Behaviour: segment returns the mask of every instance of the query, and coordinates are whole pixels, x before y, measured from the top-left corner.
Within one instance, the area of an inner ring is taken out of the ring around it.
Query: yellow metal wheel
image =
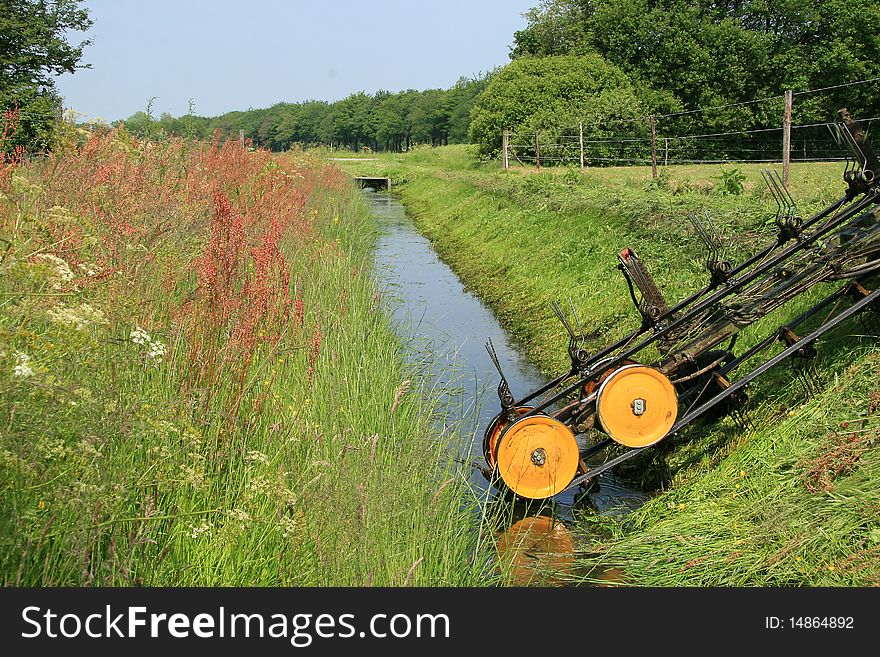
[[[573,432],[558,420],[542,415],[535,415],[517,420],[502,433],[496,452],[496,466],[503,481],[512,491],[521,497],[531,499],[542,499],[551,497],[564,489],[574,477],[580,461],[578,446]]]
[[[507,417],[507,413],[502,412],[495,416],[485,431],[483,445],[483,455],[489,467],[490,471],[495,469],[495,454],[498,441],[503,431],[510,423]],[[521,406],[516,409],[517,415],[522,415],[532,410],[532,406]]]
[[[598,390],[597,403],[597,415],[604,431],[615,441],[627,447],[633,448],[650,446],[661,440],[676,422],[678,410],[677,395],[673,385],[665,375],[650,367],[639,365],[627,365],[619,369],[604,380]]]

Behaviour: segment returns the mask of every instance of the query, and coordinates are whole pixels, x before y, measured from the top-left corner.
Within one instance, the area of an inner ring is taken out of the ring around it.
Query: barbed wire
[[[660,114],[653,113],[654,119],[671,118],[705,112],[755,104],[776,100],[784,99],[785,93],[762,98],[692,109]],[[818,88],[796,91],[792,91],[792,96],[797,96],[822,92],[830,90],[865,84],[880,81],[880,76],[871,78]],[[605,125],[619,125],[650,120],[652,114],[644,114],[637,117],[605,120]]]
[[[649,164],[655,161],[664,166],[675,164],[773,163],[782,161],[782,155],[775,154],[781,145],[778,140],[785,127],[770,127],[679,135],[655,134],[654,138],[648,137],[633,137],[590,139],[582,139],[580,134],[571,134],[570,128],[563,127],[558,135],[547,129],[532,133],[526,132],[508,133],[508,154],[523,166],[544,164],[551,166],[568,163],[601,164]],[[789,162],[845,161],[840,142],[833,134],[823,137],[815,130],[833,126],[836,122],[817,122],[790,125]],[[879,119],[879,115],[858,120],[867,127]],[[550,139],[542,142],[540,134],[546,131]]]

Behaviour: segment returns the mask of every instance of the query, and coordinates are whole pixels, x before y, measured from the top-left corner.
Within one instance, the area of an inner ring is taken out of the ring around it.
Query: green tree
[[[450,96],[449,103],[450,112],[449,117],[449,141],[453,143],[460,143],[467,142],[470,123],[470,114],[476,99],[486,87],[491,76],[491,73],[470,77],[461,77],[451,89],[447,92]]]
[[[412,127],[412,136],[414,141],[418,143],[429,143],[434,146],[448,143],[451,110],[448,103],[449,93],[435,89],[419,93],[414,100],[409,116]]]
[[[408,133],[408,109],[406,105],[406,96],[401,93],[396,94],[387,94],[378,100],[373,117],[376,141],[383,150],[401,151]]]
[[[80,65],[84,47],[90,44],[88,40],[72,46],[66,39],[66,33],[71,30],[86,31],[91,25],[87,10],[80,6],[80,0],[0,0],[0,109],[7,110],[17,106],[21,113],[21,125],[15,141],[30,149],[45,149],[50,146],[55,122],[62,105],[54,84],[54,77],[63,73],[73,73]]]
[[[619,123],[644,114],[645,107],[629,77],[617,67],[610,64],[597,54],[582,56],[520,57],[494,75],[473,106],[470,137],[482,157],[495,156],[500,150],[503,129],[533,136],[538,129],[551,141],[559,141],[555,138],[569,131],[583,121],[587,139],[601,139],[619,133]]]
[[[880,75],[880,33],[871,27],[880,24],[880,0],[858,0],[720,0],[546,0],[527,14],[528,26],[515,34],[512,58],[596,52],[640,82],[673,94],[686,110],[744,102],[781,94],[786,87],[803,90],[832,86]],[[841,105],[862,114],[878,112],[878,96],[870,85],[846,87],[798,99],[795,109],[796,121],[828,120]],[[680,119],[678,129],[741,130],[777,122],[781,103],[756,104]]]

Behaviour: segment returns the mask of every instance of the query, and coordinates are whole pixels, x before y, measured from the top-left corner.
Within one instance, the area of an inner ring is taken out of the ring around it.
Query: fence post
[[[241,148],[244,150],[245,148],[244,134],[244,130],[243,129],[239,129],[239,139]]]
[[[540,168],[540,143],[539,138],[540,134],[540,130],[536,130],[535,149],[536,147],[536,164],[537,168]]]
[[[655,115],[651,113],[650,117],[651,139],[651,148],[652,174],[652,178],[656,179],[658,175],[657,168],[656,134],[656,122]]]
[[[668,153],[669,139],[665,137],[664,138],[664,166],[668,166]]]
[[[509,130],[505,129],[504,128],[502,138],[502,145],[503,151],[502,162],[504,170],[509,168]]]
[[[579,137],[580,159],[580,170],[583,171],[585,166],[584,163],[584,148],[583,127],[583,123],[581,120],[579,123]]]
[[[792,111],[792,98],[793,94],[792,90],[786,90],[784,98],[783,135],[783,183],[788,185],[790,174],[790,158]]]

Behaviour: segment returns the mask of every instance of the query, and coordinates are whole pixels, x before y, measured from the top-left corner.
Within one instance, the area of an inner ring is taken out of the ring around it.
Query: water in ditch
[[[418,232],[402,205],[388,194],[364,190],[365,197],[383,230],[375,252],[375,275],[412,362],[423,366],[429,384],[446,398],[446,424],[462,436],[462,444],[471,445],[470,459],[482,463],[482,440],[484,429],[500,409],[496,390],[499,377],[485,349],[486,339],[491,339],[514,396],[519,398],[544,384],[547,380],[524,356],[493,315],[472,292],[468,291],[453,271],[436,254],[429,240]],[[579,535],[574,519],[577,509],[587,507],[598,513],[624,513],[641,505],[648,498],[643,492],[608,473],[602,476],[599,484],[584,494],[577,491],[556,495],[551,506],[536,512],[528,510],[511,513],[509,535],[500,535],[499,546],[518,537],[527,543],[527,563],[540,563],[543,551],[581,549],[589,539]],[[490,504],[499,496],[478,470],[474,469],[470,481],[476,491]],[[532,572],[525,567],[524,576]]]

